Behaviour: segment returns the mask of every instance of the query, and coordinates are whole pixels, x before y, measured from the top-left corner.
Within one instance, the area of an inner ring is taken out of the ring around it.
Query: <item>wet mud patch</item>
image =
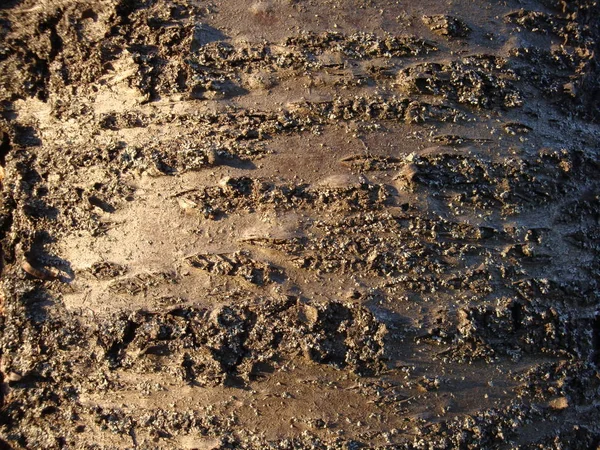
[[[591,1],[432,2],[260,1],[244,5],[226,0],[217,4],[165,0],[37,3],[25,0],[0,6],[0,445],[9,448],[485,448],[596,447],[600,439],[597,408],[600,329],[598,238],[598,6]]]

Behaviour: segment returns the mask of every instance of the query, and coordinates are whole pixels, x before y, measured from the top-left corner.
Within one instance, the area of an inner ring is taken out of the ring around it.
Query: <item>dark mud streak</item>
[[[600,39],[598,38],[600,35],[600,5],[596,2],[588,1],[585,8],[576,8],[577,20],[590,28],[590,34],[595,43],[593,50],[593,57],[589,63],[584,77],[581,82],[581,92],[578,97],[580,102],[583,102],[592,119],[596,121],[600,121]],[[567,2],[562,3],[566,6]]]
[[[140,324],[130,320],[128,320],[123,331],[123,335],[121,339],[114,342],[111,345],[106,351],[107,356],[111,361],[114,367],[118,367],[122,358],[124,357],[124,353],[127,349],[128,345],[132,342],[135,337],[135,333]]]
[[[11,141],[10,137],[8,133],[0,130],[0,166],[5,167],[6,165],[6,158],[9,154],[12,149]]]
[[[5,249],[5,239],[13,224],[13,215],[15,206],[14,202],[7,192],[4,188],[2,191],[2,199],[1,201],[2,209],[0,213],[0,277],[3,274],[5,263],[7,257]],[[8,133],[0,130],[0,164],[3,172],[6,165],[6,157],[10,154],[12,147],[10,137]],[[8,255],[9,261],[14,259],[12,255]],[[0,182],[3,186],[6,180],[1,180]]]
[[[593,360],[596,366],[600,368],[600,311],[596,311],[595,319],[594,319],[592,328],[593,350]]]
[[[63,50],[63,41],[57,31],[57,26],[63,17],[64,12],[60,10],[52,17],[50,17],[40,24],[40,31],[49,31],[50,35],[50,42],[51,46],[48,55],[49,63],[52,63]]]

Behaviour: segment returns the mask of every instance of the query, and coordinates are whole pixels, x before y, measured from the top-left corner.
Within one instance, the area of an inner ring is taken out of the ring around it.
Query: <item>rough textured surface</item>
[[[600,173],[600,7],[596,1],[527,0],[434,2],[261,0],[257,2],[157,0],[46,1],[14,0],[0,4],[0,448],[297,449],[597,448],[600,444],[600,299],[599,295]]]

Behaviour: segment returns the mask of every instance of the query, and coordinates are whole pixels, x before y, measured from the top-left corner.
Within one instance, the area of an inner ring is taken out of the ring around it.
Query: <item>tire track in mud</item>
[[[438,5],[424,16],[419,6],[408,6],[385,33],[322,30],[314,22],[278,41],[233,38],[236,29],[224,27],[231,4],[105,0],[92,6],[79,2],[35,6],[25,1],[0,10],[0,69],[2,200],[0,231],[2,250],[1,377],[0,432],[5,445],[16,448],[368,448],[559,447],[590,448],[600,442],[597,417],[600,311],[598,304],[598,215],[597,76],[598,7],[592,2],[533,1],[489,6],[460,2],[452,8]],[[330,11],[311,2],[257,2],[238,26],[286,21],[277,11],[317,11],[329,21],[350,6],[340,1]],[[62,277],[37,276],[58,269]]]

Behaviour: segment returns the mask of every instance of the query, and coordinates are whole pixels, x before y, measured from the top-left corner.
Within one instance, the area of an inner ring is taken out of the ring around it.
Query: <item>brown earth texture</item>
[[[600,443],[600,3],[594,0],[452,0],[448,1],[336,0],[2,0],[0,7],[0,449],[595,449]]]

